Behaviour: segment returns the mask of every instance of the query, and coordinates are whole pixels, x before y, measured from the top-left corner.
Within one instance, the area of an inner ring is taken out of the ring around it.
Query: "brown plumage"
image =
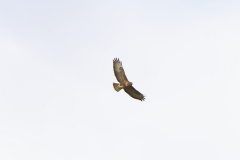
[[[113,83],[113,85],[114,89],[118,92],[122,89],[133,98],[137,99],[142,101],[145,100],[145,96],[135,89],[132,85],[133,83],[128,81],[127,77],[126,76],[123,68],[122,63],[118,58],[114,58],[113,61],[113,67],[114,73],[116,78],[119,83]]]

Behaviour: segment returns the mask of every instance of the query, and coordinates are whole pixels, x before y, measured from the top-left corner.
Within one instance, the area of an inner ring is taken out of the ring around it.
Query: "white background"
[[[81,160],[121,160],[125,159],[152,160],[240,160],[240,71],[240,2],[228,0],[214,1],[190,1],[186,0],[158,1],[89,1],[73,0],[67,1],[41,0],[29,1],[25,0],[19,1],[10,0],[0,2],[0,160]],[[116,56],[121,59],[127,76],[137,90],[146,95],[146,101],[142,102],[131,98],[124,91],[116,92],[111,85],[116,79],[113,74],[112,61]]]

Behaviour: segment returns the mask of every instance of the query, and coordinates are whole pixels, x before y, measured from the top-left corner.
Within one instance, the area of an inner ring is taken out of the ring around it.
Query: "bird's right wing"
[[[126,76],[123,68],[122,63],[118,58],[114,58],[113,61],[113,68],[115,76],[119,83],[125,82],[129,80],[127,78]]]

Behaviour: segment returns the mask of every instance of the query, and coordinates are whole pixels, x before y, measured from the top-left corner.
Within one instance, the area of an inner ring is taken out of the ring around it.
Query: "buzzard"
[[[134,84],[131,82],[129,82],[126,76],[123,68],[122,63],[118,58],[114,58],[113,61],[113,67],[114,73],[116,78],[119,83],[113,83],[113,85],[114,89],[118,92],[122,89],[133,98],[143,101],[145,100],[145,96],[138,91],[132,86]]]

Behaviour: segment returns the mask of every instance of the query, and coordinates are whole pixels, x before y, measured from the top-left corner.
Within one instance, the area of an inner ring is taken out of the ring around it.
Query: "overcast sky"
[[[76,0],[64,1],[44,0],[26,1],[9,0],[0,2],[0,160],[9,160],[125,160],[236,160],[240,159],[240,31],[240,2],[236,0],[201,0],[139,1],[124,0],[118,1],[86,1]],[[113,89],[112,83],[117,81],[113,74],[112,61],[116,56],[121,59],[128,79],[133,82],[134,87],[146,96],[146,100],[142,102],[132,98],[123,91],[117,92]]]

